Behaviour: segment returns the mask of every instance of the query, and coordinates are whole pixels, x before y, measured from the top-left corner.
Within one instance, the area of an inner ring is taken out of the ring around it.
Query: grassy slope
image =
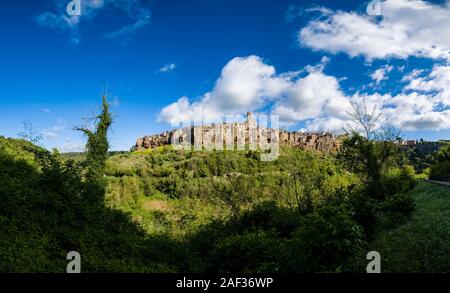
[[[211,203],[211,198],[186,197],[181,199],[173,198],[153,186],[158,185],[168,177],[185,177],[191,186],[190,192],[202,194],[206,191],[192,187],[197,185],[239,170],[248,176],[257,178],[257,188],[265,195],[269,194],[270,185],[265,187],[259,184],[280,171],[290,169],[286,167],[298,160],[297,156],[303,154],[295,152],[290,154],[271,166],[266,166],[242,154],[229,154],[225,156],[199,153],[189,158],[168,152],[154,156],[124,155],[110,157],[109,179],[111,184],[107,196],[110,205],[130,213],[134,219],[147,233],[156,234],[167,232],[182,232],[196,229],[196,225],[208,223],[212,215],[225,208],[218,202]],[[449,272],[450,240],[450,188],[442,187],[422,182],[412,191],[417,204],[417,210],[410,222],[395,229],[381,232],[372,243],[371,248],[380,252],[382,257],[382,271],[387,272]],[[26,242],[12,239],[17,233],[11,230],[10,237],[2,239],[0,247],[6,248],[12,245],[16,251],[14,258],[22,257],[25,264],[42,254],[42,264],[47,257],[49,243],[30,243],[30,247],[19,247],[15,245]],[[3,154],[30,166],[37,167],[33,155],[26,149],[33,146],[25,141],[0,138],[0,149]],[[23,264],[29,270],[48,270],[48,267],[38,268]],[[261,170],[270,171],[271,176],[261,178]],[[188,169],[187,175],[180,176],[184,168],[177,169],[180,164]],[[14,171],[9,164],[4,171],[8,173]],[[153,171],[149,174],[141,173],[145,169]],[[7,220],[0,216],[0,222]],[[182,186],[182,191],[188,186]],[[29,239],[39,239],[37,236]],[[63,257],[60,265],[64,264]]]
[[[395,229],[390,231],[380,233],[373,242],[372,249],[380,252],[382,259],[382,272],[450,272],[450,264],[449,260],[450,252],[450,188],[443,187],[424,182],[420,182],[416,188],[411,191],[416,201],[417,209],[410,222]]]
[[[64,272],[67,264],[66,253],[73,250],[82,252],[82,272],[163,272],[176,270],[172,264],[166,265],[168,259],[177,260],[177,252],[168,256],[164,255],[177,244],[163,237],[149,237],[125,214],[107,207],[93,197],[100,196],[101,188],[95,189],[79,180],[77,169],[71,164],[52,164],[50,169],[45,167],[32,151],[43,150],[23,140],[5,138],[0,136],[0,272]]]
[[[297,150],[285,149],[280,158],[274,162],[261,162],[258,156],[248,156],[248,152],[196,152],[190,153],[176,152],[169,149],[161,149],[139,153],[125,154],[113,156],[108,160],[107,169],[108,188],[106,196],[106,201],[109,206],[130,213],[135,221],[149,233],[157,233],[166,232],[182,235],[186,232],[195,230],[201,225],[210,223],[214,219],[224,219],[230,216],[229,207],[221,200],[216,188],[218,183],[230,184],[231,177],[237,174],[244,175],[249,184],[248,190],[237,190],[241,193],[250,193],[255,203],[275,198],[279,189],[279,180],[286,177],[286,172],[300,168],[313,168],[312,163],[319,164],[325,171],[337,173],[323,182],[323,188],[333,189],[351,184],[356,180],[353,175],[339,173],[339,169],[335,170],[330,157],[324,157],[319,161],[320,155],[314,153]]]

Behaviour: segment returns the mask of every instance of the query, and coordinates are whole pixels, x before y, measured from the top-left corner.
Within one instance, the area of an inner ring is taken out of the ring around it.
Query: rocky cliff
[[[150,149],[172,144],[174,138],[177,143],[188,142],[193,145],[206,147],[205,142],[211,143],[215,143],[219,142],[225,144],[230,143],[237,143],[240,139],[247,144],[252,142],[252,128],[255,133],[255,140],[260,141],[261,137],[262,131],[274,131],[271,129],[261,129],[256,125],[252,113],[247,113],[247,122],[239,123],[224,124],[219,126],[219,133],[215,126],[197,126],[169,131],[164,132],[160,134],[147,136],[138,139],[134,148],[136,150],[141,150]],[[331,133],[316,133],[292,132],[280,130],[277,133],[279,145],[284,146],[289,146],[303,149],[314,150],[327,153],[335,151],[339,148],[340,142]],[[268,143],[273,142],[269,134],[267,139]],[[218,132],[220,137],[216,138]]]

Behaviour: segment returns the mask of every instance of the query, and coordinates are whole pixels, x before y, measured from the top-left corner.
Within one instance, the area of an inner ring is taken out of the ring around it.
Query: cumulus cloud
[[[280,115],[281,121],[299,121],[312,119],[327,115],[332,115],[336,117],[342,117],[349,108],[350,105],[340,89],[339,83],[336,77],[326,75],[321,70],[309,70],[307,76],[292,82],[287,92],[286,98],[281,100],[274,108],[274,114]]]
[[[162,111],[160,112],[158,120],[164,122],[174,125],[181,124],[179,123],[190,121],[193,117],[193,110],[188,98],[186,97],[181,97],[180,99],[162,109]]]
[[[450,65],[435,65],[429,73],[424,75],[422,70],[415,70],[403,80],[409,81],[405,89],[413,90],[429,94],[434,96],[433,102],[436,104],[440,104],[443,107],[450,107]]]
[[[369,109],[376,107],[382,114],[383,121],[404,130],[437,130],[450,128],[450,110],[445,106],[449,105],[450,88],[446,86],[447,80],[450,76],[450,67],[444,66],[435,67],[428,76],[420,77],[418,73],[411,73],[403,91],[397,95],[376,93],[368,94],[356,93],[348,96],[341,87],[340,78],[326,74],[324,70],[329,59],[325,58],[318,64],[314,66],[307,66],[303,69],[295,72],[277,73],[274,67],[265,63],[262,59],[256,56],[233,58],[224,68],[212,91],[205,94],[191,102],[188,97],[183,97],[162,109],[159,115],[159,121],[169,123],[175,126],[182,122],[202,119],[207,116],[214,119],[223,118],[228,114],[243,114],[248,111],[270,112],[279,116],[283,125],[290,126],[303,122],[309,131],[328,131],[338,133],[350,122],[348,112],[352,111],[351,102],[365,100]]]
[[[446,28],[450,27],[450,7],[447,2],[442,5],[420,0],[386,0],[381,3],[382,20],[364,13],[326,10],[318,17],[310,21],[298,32],[298,39],[301,45],[308,47],[314,50],[320,50],[334,53],[343,52],[352,57],[363,55],[367,60],[382,59],[392,57],[404,59],[410,56],[450,59],[450,31]]]
[[[171,123],[192,120],[195,108],[201,108],[202,116],[208,120],[218,119],[228,114],[244,113],[247,111],[254,111],[263,107],[269,101],[277,98],[289,88],[291,76],[288,72],[286,75],[277,75],[274,67],[264,63],[262,59],[256,56],[251,56],[247,57],[238,57],[231,60],[224,68],[212,91],[205,94],[200,97],[195,101],[191,103],[187,97],[182,97],[176,102],[164,108],[159,115],[159,121]]]
[[[422,69],[414,69],[409,73],[403,76],[402,80],[401,80],[402,82],[411,81],[413,80],[422,74],[425,71]]]
[[[370,76],[375,82],[378,86],[383,80],[387,80],[388,78],[388,74],[393,70],[393,66],[386,65],[374,71]]]
[[[41,26],[45,27],[69,34],[72,42],[77,43],[81,41],[79,30],[79,26],[84,22],[88,22],[95,18],[103,10],[110,9],[114,9],[122,12],[130,23],[114,31],[105,34],[105,38],[113,39],[134,34],[136,31],[150,23],[151,12],[147,5],[141,0],[85,0],[81,1],[81,15],[77,15],[69,16],[66,11],[66,7],[69,1],[59,1],[53,0],[54,4],[54,11],[46,11],[34,17],[35,22]]]

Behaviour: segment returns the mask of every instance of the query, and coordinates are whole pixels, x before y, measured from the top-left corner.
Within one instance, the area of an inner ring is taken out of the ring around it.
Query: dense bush
[[[382,203],[381,207],[381,211],[383,211],[383,216],[381,220],[382,223],[380,225],[385,229],[394,228],[399,225],[407,222],[416,208],[415,202],[412,196],[408,194],[403,193],[399,193],[392,196]]]
[[[434,164],[430,169],[430,173],[429,175],[430,179],[434,180],[443,181],[450,181],[450,161],[445,161],[443,162],[439,162]]]
[[[297,230],[288,244],[289,253],[286,262],[288,271],[315,272],[332,272],[344,270],[349,258],[361,249],[365,248],[366,244],[363,228],[353,219],[351,208],[344,204],[338,205],[326,205],[307,215],[302,220]]]
[[[443,147],[435,154],[434,159],[434,163],[431,168],[430,171],[430,179],[434,180],[449,181],[450,181],[450,143]]]
[[[107,154],[108,144],[106,138],[109,122],[108,108],[104,99],[104,110],[100,116],[97,131],[88,133],[88,152],[85,161],[64,160],[57,151],[52,153],[23,141],[0,138],[0,223],[0,272],[64,272],[66,267],[66,256],[69,251],[79,251],[82,256],[82,268],[84,272],[141,272],[172,271],[182,249],[173,239],[166,237],[148,237],[142,229],[134,224],[128,214],[105,207],[104,202],[105,189],[103,177]]]
[[[66,159],[56,152],[52,153],[22,141],[0,139],[0,242],[1,271],[63,271],[65,267],[65,253],[77,249],[82,255],[83,271],[144,272],[184,271],[193,272],[325,272],[350,271],[354,269],[353,263],[381,229],[394,229],[408,220],[415,206],[408,192],[415,184],[414,171],[411,167],[394,164],[391,145],[384,146],[374,145],[362,139],[363,147],[356,141],[347,145],[339,160],[332,156],[293,148],[283,148],[279,160],[272,162],[260,162],[258,152],[241,151],[227,152],[192,152],[178,151],[165,147],[149,151],[117,154],[107,159],[104,139],[97,138],[106,134],[102,131],[88,133],[88,153],[85,160]],[[379,169],[369,174],[363,170],[372,163]],[[370,150],[370,158],[361,164],[357,159],[365,159],[364,150]],[[387,155],[388,163],[379,161],[378,154]],[[377,181],[377,197],[369,186]],[[7,243],[11,243],[16,250],[8,249]]]
[[[223,223],[214,222],[202,228],[190,241],[192,254],[201,260],[202,267],[201,271],[216,272],[324,272],[345,270],[348,259],[358,251],[366,247],[365,237],[362,228],[354,220],[349,206],[341,204],[326,205],[309,214],[302,216],[297,209],[278,207],[274,201],[262,203],[250,211],[244,213],[239,218]]]
[[[449,260],[450,250],[450,231],[449,227],[450,223],[450,191],[448,188],[424,182],[421,182],[412,190],[408,193],[413,194],[416,210],[409,221],[404,224],[391,229],[380,231],[371,245],[371,249],[379,251],[382,257],[382,272],[450,272],[450,264]],[[401,207],[405,201],[401,195],[394,205]],[[406,207],[410,206],[410,199],[406,199]]]
[[[415,171],[412,166],[407,165],[402,167],[396,168],[392,168],[383,174],[382,178],[380,183],[383,188],[386,195],[388,197],[392,195],[410,190],[415,186],[416,182],[415,175]]]
[[[384,140],[371,140],[356,133],[352,133],[351,136],[345,139],[342,147],[339,152],[338,156],[343,164],[351,171],[359,175],[362,182],[366,183],[368,195],[374,199],[383,200],[387,196],[386,191],[383,187],[383,183],[382,179],[384,174],[392,168],[397,166],[402,159],[402,154],[398,145],[394,141]]]

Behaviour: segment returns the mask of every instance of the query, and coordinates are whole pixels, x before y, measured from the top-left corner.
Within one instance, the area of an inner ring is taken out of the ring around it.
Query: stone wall
[[[138,139],[135,146],[135,150],[142,150],[155,148],[166,145],[170,145],[174,136],[178,143],[188,142],[198,148],[205,147],[209,147],[206,142],[217,144],[221,143],[224,145],[243,143],[245,137],[245,145],[257,141],[260,145],[262,132],[270,133],[273,129],[261,129],[257,126],[252,113],[247,113],[247,122],[239,123],[224,124],[220,125],[218,135],[221,137],[217,137],[216,128],[212,126],[195,127],[180,129],[169,131],[156,135],[147,136]],[[322,152],[332,152],[338,149],[340,145],[339,141],[329,133],[314,133],[292,132],[280,130],[279,132],[278,139],[281,146],[290,146],[303,149],[314,150]],[[267,143],[271,143],[270,135],[264,135],[264,137],[269,137]]]

